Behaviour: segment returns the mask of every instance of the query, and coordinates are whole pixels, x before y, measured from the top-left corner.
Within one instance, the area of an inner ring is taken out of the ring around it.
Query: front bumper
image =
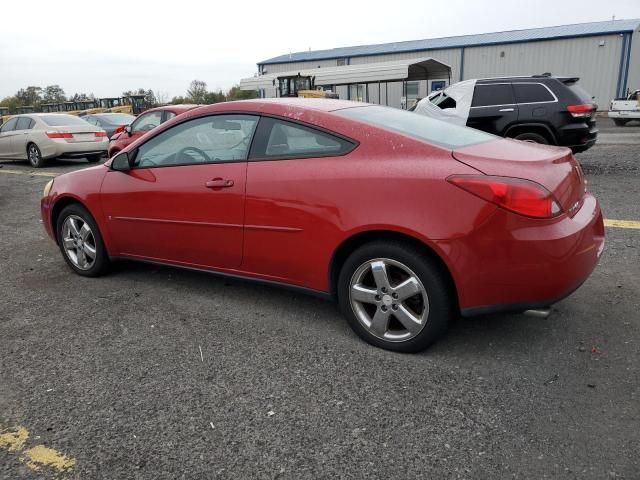
[[[604,228],[602,212],[595,197],[587,194],[580,209],[573,217],[565,215],[557,219],[543,220],[529,219],[498,209],[488,221],[471,236],[439,244],[449,259],[454,259],[451,269],[458,292],[460,308],[463,316],[504,311],[522,311],[551,305],[571,294],[587,279],[595,267],[604,248]]]

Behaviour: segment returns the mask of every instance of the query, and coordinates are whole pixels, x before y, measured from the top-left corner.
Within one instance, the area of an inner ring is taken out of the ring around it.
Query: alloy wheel
[[[33,144],[32,143],[29,147],[28,152],[29,162],[30,162],[32,166],[38,166],[39,163],[41,159],[41,154],[37,146]]]
[[[70,215],[65,220],[62,229],[62,240],[65,253],[73,265],[81,270],[89,270],[95,263],[97,252],[95,238],[88,223],[80,217],[75,215]]]
[[[358,321],[373,335],[386,341],[397,342],[407,341],[415,337],[423,330],[429,315],[429,301],[426,289],[416,274],[408,267],[402,263],[388,258],[377,258],[365,262],[356,269],[350,281],[349,296],[351,307]]]

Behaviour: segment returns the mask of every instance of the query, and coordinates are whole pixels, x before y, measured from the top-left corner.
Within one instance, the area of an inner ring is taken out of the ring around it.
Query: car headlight
[[[54,180],[55,179],[52,179],[46,184],[43,192],[43,198],[47,197],[49,194],[53,186]]]

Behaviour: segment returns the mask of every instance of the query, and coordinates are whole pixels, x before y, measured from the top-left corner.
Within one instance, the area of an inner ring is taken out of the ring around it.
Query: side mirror
[[[131,170],[131,165],[130,158],[128,152],[119,152],[113,159],[111,163],[111,169],[115,171],[120,171],[125,172]]]
[[[124,128],[124,131],[129,135],[133,134],[132,133],[132,130],[130,125],[126,125]]]

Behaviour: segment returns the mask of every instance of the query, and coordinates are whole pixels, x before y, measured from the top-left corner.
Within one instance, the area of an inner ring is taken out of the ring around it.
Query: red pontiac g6
[[[423,350],[442,333],[453,316],[546,307],[572,293],[592,272],[604,247],[603,219],[597,200],[586,191],[582,171],[569,149],[534,145],[491,135],[387,107],[327,99],[280,99],[223,103],[194,109],[165,123],[135,141],[106,164],[59,176],[46,187],[41,207],[46,231],[58,244],[67,263],[78,275],[95,276],[105,273],[112,259],[130,258],[287,285],[336,299],[352,328],[363,339],[382,348],[407,352]]]

